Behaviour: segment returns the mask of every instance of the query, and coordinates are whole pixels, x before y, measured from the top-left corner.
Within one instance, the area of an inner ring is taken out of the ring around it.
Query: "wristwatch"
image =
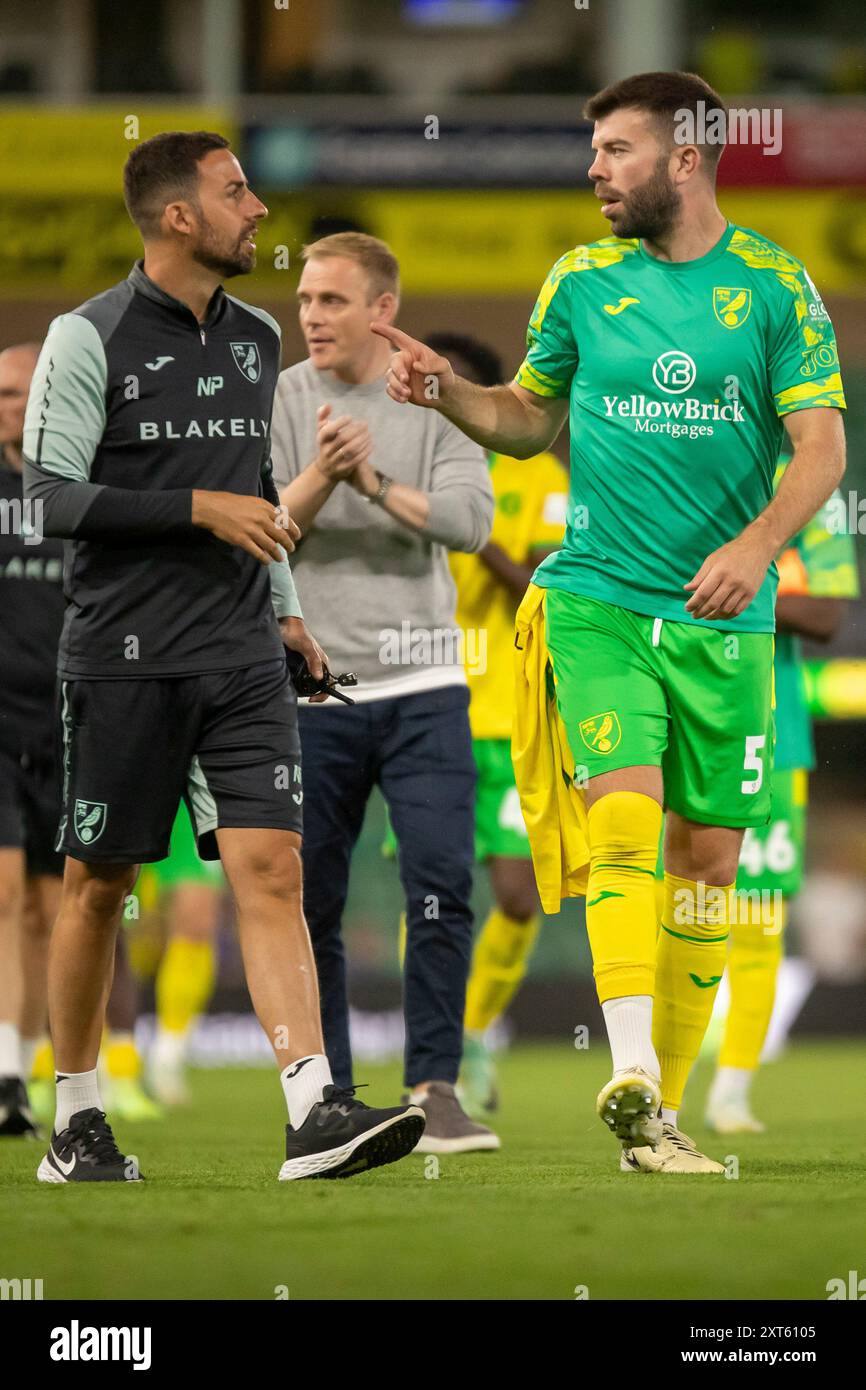
[[[367,499],[371,502],[383,507],[385,499],[392,484],[393,479],[378,470],[374,470],[376,476],[379,481],[379,486],[377,492]]]

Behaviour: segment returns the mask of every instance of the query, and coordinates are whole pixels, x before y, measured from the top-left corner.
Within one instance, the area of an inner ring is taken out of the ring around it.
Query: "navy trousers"
[[[304,792],[304,906],[317,964],[326,1050],[336,1085],[352,1084],[345,960],[341,929],[352,855],[373,786],[378,785],[387,803],[398,847],[399,872],[406,899],[407,939],[404,973],[404,1005],[406,1024],[405,1083],[411,1087],[426,1080],[456,1081],[461,1056],[466,984],[471,958],[472,916],[470,905],[474,854],[475,769],[467,710],[469,695],[465,686],[455,686],[341,708],[299,706]]]

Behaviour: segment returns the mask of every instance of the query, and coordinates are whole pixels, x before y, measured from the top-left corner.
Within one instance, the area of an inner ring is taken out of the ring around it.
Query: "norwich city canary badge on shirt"
[[[261,363],[258,346],[255,342],[231,342],[231,347],[235,363],[242,375],[249,381],[253,383],[258,382],[261,374]]]
[[[727,328],[732,329],[740,327],[748,318],[751,308],[751,290],[726,287],[713,287],[713,310],[718,321]]]

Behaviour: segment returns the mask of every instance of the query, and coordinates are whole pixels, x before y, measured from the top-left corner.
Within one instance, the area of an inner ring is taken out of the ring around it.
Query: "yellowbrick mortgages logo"
[[[713,287],[713,311],[718,321],[728,329],[735,329],[741,326],[749,317],[752,301],[751,290],[726,287]]]
[[[621,727],[617,714],[612,710],[585,720],[580,723],[579,728],[582,740],[590,750],[605,754],[612,752],[620,743],[622,734]]]
[[[652,368],[652,382],[664,394],[660,400],[639,393],[626,397],[603,395],[606,416],[632,420],[635,433],[663,434],[687,440],[713,436],[715,422],[742,424],[746,418],[743,406],[733,392],[728,390],[709,401],[683,394],[695,386],[697,367],[693,357],[679,349],[669,349],[656,358]]]

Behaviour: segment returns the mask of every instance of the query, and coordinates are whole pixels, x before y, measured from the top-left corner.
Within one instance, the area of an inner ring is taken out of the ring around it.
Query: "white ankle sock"
[[[148,1058],[149,1065],[174,1070],[182,1068],[187,1050],[189,1031],[177,1032],[158,1026]]]
[[[0,1022],[0,1077],[21,1077],[20,1037],[19,1031],[16,1025],[10,1022]]]
[[[652,1041],[652,1016],[653,1000],[651,996],[625,996],[605,1001],[602,1005],[612,1056],[614,1072],[638,1066],[655,1078],[660,1077],[660,1067]]]
[[[661,1112],[662,1122],[677,1128],[678,1110],[663,1106]]]
[[[748,1100],[750,1088],[754,1073],[751,1069],[719,1066],[712,1083],[709,1100],[713,1104],[732,1103],[745,1104]]]
[[[21,1075],[26,1084],[30,1079],[36,1054],[40,1043],[40,1038],[29,1038],[21,1037],[20,1041]]]
[[[82,1073],[55,1073],[56,1087],[56,1113],[54,1129],[58,1134],[69,1125],[70,1120],[75,1113],[92,1108],[105,1111],[100,1096],[96,1068]]]
[[[324,1087],[333,1083],[328,1058],[322,1054],[315,1054],[295,1061],[285,1068],[280,1075],[292,1128],[297,1131],[303,1124],[313,1106],[322,1100]]]

